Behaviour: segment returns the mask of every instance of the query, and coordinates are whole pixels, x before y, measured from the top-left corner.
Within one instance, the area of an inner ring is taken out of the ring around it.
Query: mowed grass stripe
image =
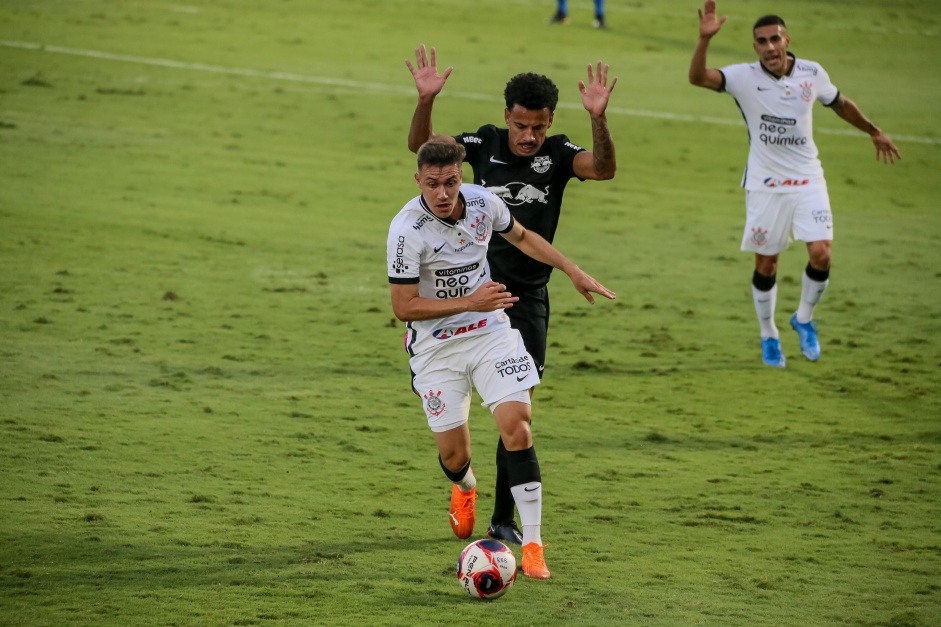
[[[188,62],[139,56],[18,41],[0,40],[2,46],[139,64],[241,76],[351,88],[365,91],[410,96],[414,96],[416,90],[410,85],[406,86],[293,73],[216,65],[197,62]],[[619,107],[610,107],[606,110],[611,114],[660,119],[681,122],[734,126],[742,126],[741,119],[723,118]],[[448,91],[448,97],[470,100],[501,102],[503,99],[472,92]],[[895,141],[941,145],[941,138],[892,134]],[[847,128],[835,129],[815,128],[816,133],[844,136],[863,136],[861,132]],[[581,103],[559,101],[558,108],[579,110],[583,108]]]

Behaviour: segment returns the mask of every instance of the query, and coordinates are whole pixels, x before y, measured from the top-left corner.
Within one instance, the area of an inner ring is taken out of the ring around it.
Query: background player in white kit
[[[813,362],[821,357],[813,313],[829,282],[833,225],[825,180],[812,134],[812,110],[815,99],[833,110],[837,115],[870,136],[875,147],[877,160],[892,162],[901,155],[893,142],[830,82],[829,76],[818,63],[797,58],[787,51],[790,40],[783,18],[773,15],[760,17],[753,26],[753,47],[760,60],[756,63],[731,65],[720,69],[706,69],[706,53],[711,38],[721,29],[726,17],[717,18],[715,0],[708,0],[700,12],[699,38],[690,64],[689,79],[691,84],[730,94],[735,98],[748,126],[750,150],[742,185],[746,191],[746,223],[741,250],[754,252],[753,297],[760,325],[763,362],[769,366],[784,367],[785,363],[774,318],[777,291],[776,274],[779,253],[788,247],[790,235],[807,243],[809,262],[803,275],[800,305],[789,321],[797,333],[803,355]]]
[[[518,331],[512,328],[504,311],[519,299],[491,279],[485,253],[495,231],[529,255],[566,273],[580,293],[592,304],[591,291],[611,299],[616,295],[584,272],[540,236],[515,221],[503,201],[481,186],[462,184],[463,145],[429,141],[418,150],[418,170],[415,177],[422,194],[408,203],[391,222],[387,244],[388,271],[394,315],[407,323],[406,346],[413,375],[412,387],[420,396],[438,448],[440,465],[453,484],[450,513],[453,532],[461,539],[472,535],[475,519],[476,480],[470,466],[471,442],[467,424],[472,388],[476,388],[486,406],[491,410],[508,452],[510,485],[523,528],[523,571],[526,576],[545,579],[551,576],[544,560],[541,532],[541,478],[530,426],[531,407],[529,391],[540,379]]]

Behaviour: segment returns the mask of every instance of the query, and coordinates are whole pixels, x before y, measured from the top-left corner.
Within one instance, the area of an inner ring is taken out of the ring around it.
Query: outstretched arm
[[[588,65],[588,82],[579,81],[578,86],[581,93],[583,105],[591,118],[593,144],[591,152],[579,152],[575,157],[573,163],[574,172],[580,179],[607,180],[615,177],[616,167],[615,148],[606,118],[606,108],[612,91],[618,79],[614,77],[608,86],[608,65],[597,61],[597,72],[593,73],[592,65]]]
[[[564,255],[538,234],[523,227],[517,220],[510,231],[501,235],[511,243],[533,259],[552,266],[566,273],[571,280],[576,290],[584,296],[589,303],[594,304],[594,298],[590,295],[593,292],[612,300],[616,298],[616,293],[606,288],[568,259]]]
[[[706,67],[707,50],[712,37],[717,34],[726,20],[727,16],[717,17],[715,0],[706,0],[703,10],[698,11],[700,20],[699,31],[699,37],[691,61],[689,71],[689,82],[694,85],[718,91],[722,85],[722,73],[716,69],[710,69]]]
[[[876,149],[876,159],[888,163],[894,163],[896,158],[901,159],[900,153],[890,138],[886,135],[868,119],[854,102],[840,94],[830,106],[838,116],[869,135]]]
[[[408,146],[409,150],[416,153],[423,143],[432,139],[455,141],[450,136],[442,135],[435,135],[432,130],[432,122],[431,117],[434,100],[443,88],[445,83],[453,68],[448,67],[442,75],[438,73],[436,62],[436,49],[432,47],[429,55],[424,44],[415,50],[416,66],[406,59],[406,64],[414,79],[419,95],[418,100],[409,131],[408,138]]]

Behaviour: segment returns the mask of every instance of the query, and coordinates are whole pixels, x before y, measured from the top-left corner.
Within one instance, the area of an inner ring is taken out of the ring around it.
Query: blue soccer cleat
[[[781,351],[779,338],[768,338],[761,341],[762,347],[762,359],[765,364],[773,367],[784,368],[787,361]]]
[[[817,324],[812,321],[805,323],[798,322],[796,312],[790,319],[791,327],[797,332],[799,339],[801,351],[806,358],[811,361],[815,361],[819,360],[821,352],[816,330]]]

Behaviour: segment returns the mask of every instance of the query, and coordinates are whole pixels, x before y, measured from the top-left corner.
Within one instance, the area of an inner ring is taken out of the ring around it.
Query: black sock
[[[440,455],[438,457],[440,465],[445,474],[452,483],[457,483],[464,479],[470,467],[470,459],[467,463],[461,470],[455,473],[447,469],[444,465]]]
[[[491,520],[495,524],[505,524],[514,520],[514,514],[515,502],[510,488],[508,466],[508,458],[507,451],[503,443],[502,438],[498,438],[498,444],[496,452],[496,483],[493,514]]]
[[[508,462],[507,467],[509,478],[509,483],[511,487],[534,482],[541,482],[541,475],[539,465],[534,448],[533,446],[527,449],[518,451],[507,451]]]
[[[818,270],[814,268],[808,263],[805,269],[805,273],[811,280],[822,283],[828,280],[830,272],[829,268],[822,270]]]
[[[752,285],[761,292],[766,292],[772,289],[776,282],[776,275],[766,276],[756,270],[753,272]]]

